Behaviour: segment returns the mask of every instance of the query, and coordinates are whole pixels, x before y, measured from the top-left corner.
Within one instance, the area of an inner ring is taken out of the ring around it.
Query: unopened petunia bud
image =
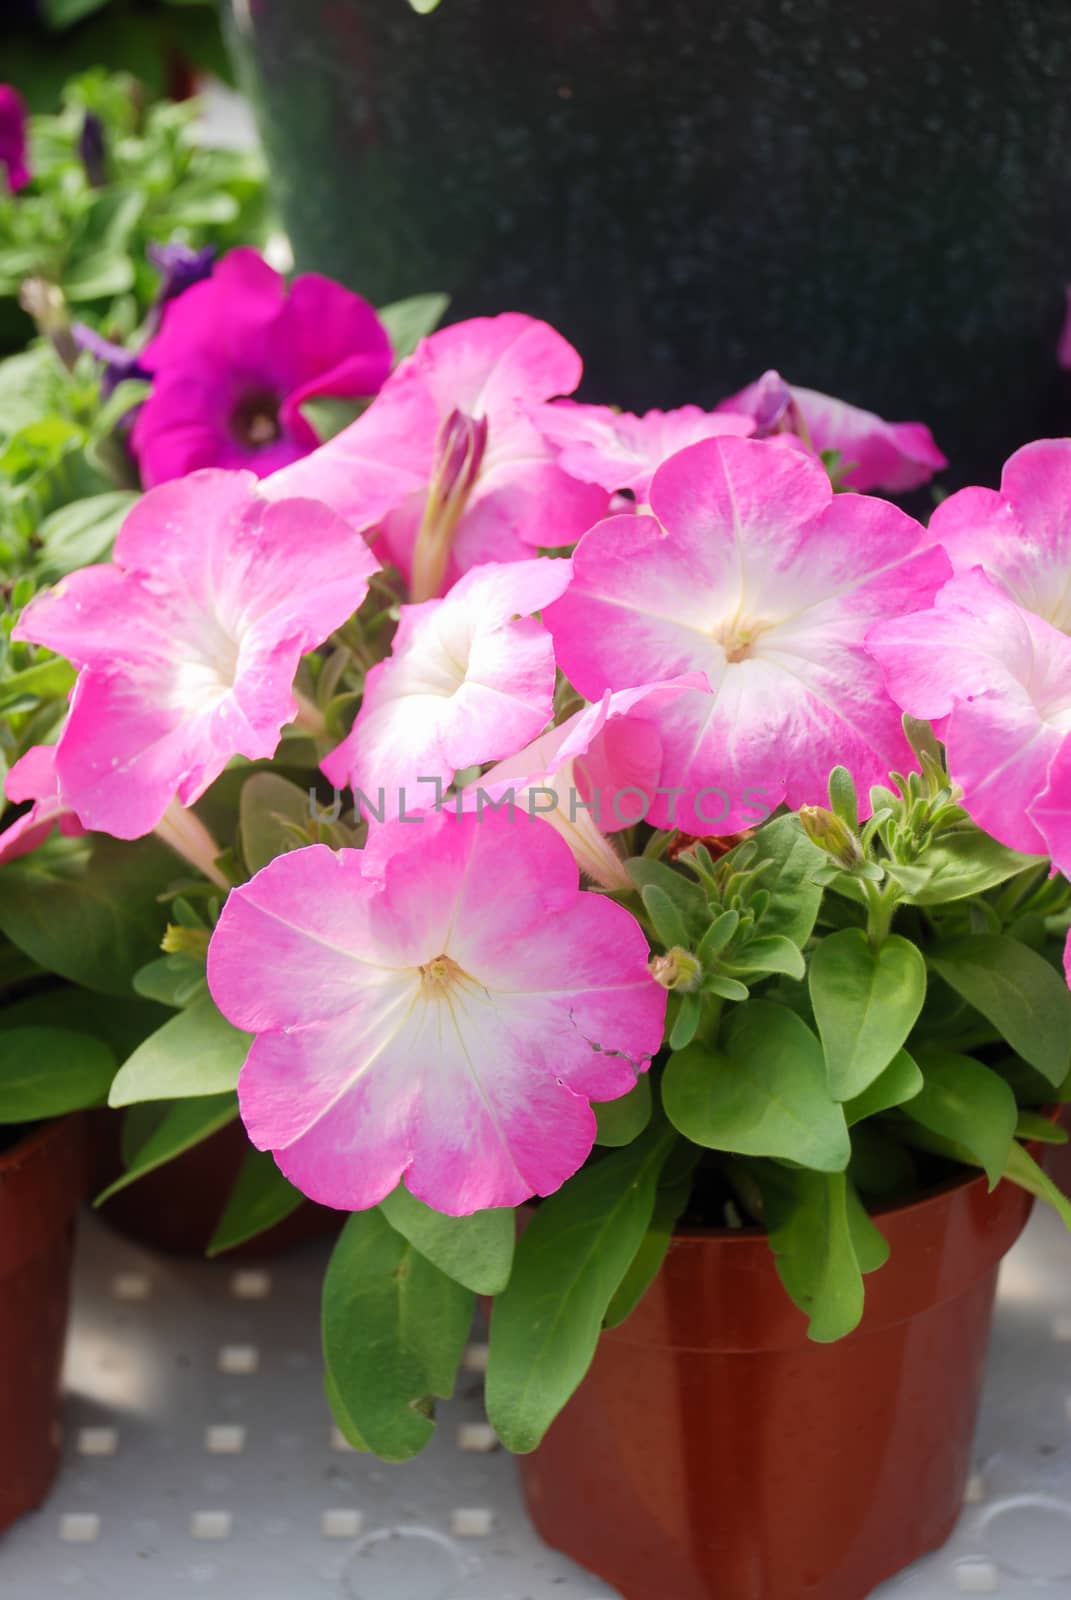
[[[193,928],[178,924],[168,924],[160,948],[166,954],[182,954],[201,958],[206,955],[210,937],[210,930],[202,928]]]
[[[799,816],[805,832],[812,842],[829,854],[840,866],[849,870],[861,864],[864,858],[859,840],[843,820],[827,808],[804,805],[799,808]]]
[[[653,957],[649,963],[649,972],[663,988],[689,993],[697,990],[703,977],[702,965],[696,956],[679,946],[675,946],[665,954]]]
[[[426,504],[413,555],[411,597],[415,603],[438,595],[447,568],[456,530],[477,477],[487,444],[488,426],[486,418],[472,418],[456,408],[445,419],[440,429],[436,452],[436,464],[428,491]]]

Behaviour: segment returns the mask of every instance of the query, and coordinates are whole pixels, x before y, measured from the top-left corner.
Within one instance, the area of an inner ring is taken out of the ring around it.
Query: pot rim
[[[0,1152],[0,1177],[9,1166],[34,1158],[38,1153],[38,1147],[49,1143],[64,1126],[80,1116],[81,1112],[70,1112],[55,1117],[51,1117],[29,1125],[26,1133]]]

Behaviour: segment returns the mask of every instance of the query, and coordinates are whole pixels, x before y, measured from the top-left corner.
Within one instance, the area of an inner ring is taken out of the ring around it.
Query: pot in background
[[[537,1451],[520,1461],[529,1512],[542,1538],[618,1588],[625,1600],[865,1600],[878,1584],[946,1540],[961,1512],[999,1264],[1027,1222],[1033,1200],[1007,1181],[989,1195],[984,1176],[957,1181],[912,1204],[874,1216],[892,1249],[888,1263],[867,1278],[866,1308],[860,1328],[840,1342],[821,1346],[806,1339],[806,1319],[784,1295],[765,1236],[759,1232],[684,1232],[673,1238],[662,1272],[629,1320],[602,1336],[592,1369]]]
[[[60,1456],[59,1385],[68,1315],[75,1218],[87,1190],[88,1170],[85,1120],[69,1117],[35,1127],[0,1153],[0,1531],[42,1502],[53,1480]]]
[[[202,1257],[216,1230],[243,1161],[251,1147],[240,1121],[234,1121],[171,1161],[145,1175],[104,1203],[98,1214],[125,1237],[154,1250],[180,1257]],[[294,1246],[338,1232],[346,1215],[306,1200],[284,1220],[226,1253],[225,1260],[273,1259]],[[122,1119],[112,1110],[92,1114],[93,1193],[98,1194],[124,1171],[120,1145]]]

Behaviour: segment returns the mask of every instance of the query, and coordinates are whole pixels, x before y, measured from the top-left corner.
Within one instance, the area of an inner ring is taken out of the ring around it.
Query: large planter
[[[61,1365],[67,1323],[75,1215],[85,1195],[88,1174],[84,1123],[73,1117],[40,1126],[0,1153],[0,1530],[40,1503],[51,1485],[59,1460],[58,1396]]]
[[[590,1374],[536,1452],[520,1463],[529,1510],[541,1536],[635,1600],[865,1600],[880,1582],[947,1539],[961,1510],[999,1262],[1027,1221],[1032,1200],[1008,1182],[991,1194],[977,1177],[875,1218],[892,1247],[889,1263],[867,1279],[866,1315],[857,1331],[839,1343],[819,1346],[806,1340],[805,1319],[785,1297],[761,1233],[685,1233],[674,1238],[660,1276],[629,1320],[603,1336]]]
[[[451,0],[422,17],[404,0],[228,0],[230,23],[299,265],[338,276],[379,302],[437,288],[452,293],[452,318],[516,308],[550,318],[583,350],[591,395],[635,408],[715,400],[775,363],[797,382],[832,391],[896,418],[924,417],[960,474],[994,478],[1004,455],[1027,439],[1067,429],[1071,408],[1054,356],[1071,256],[1064,220],[1071,209],[1071,32],[1064,0],[814,1],[755,0],[739,7],[694,0]]]

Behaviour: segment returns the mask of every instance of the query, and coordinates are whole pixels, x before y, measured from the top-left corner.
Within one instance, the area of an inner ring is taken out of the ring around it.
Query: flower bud
[[[473,419],[456,408],[443,421],[437,444],[437,458],[428,492],[426,505],[413,554],[411,596],[414,603],[435,597],[439,592],[447,568],[456,530],[478,475],[487,444],[488,425],[486,418]]]
[[[804,805],[799,808],[800,821],[809,839],[827,853],[842,867],[849,870],[862,864],[864,858],[859,840],[843,820],[827,808]]]
[[[697,990],[701,982],[703,974],[702,966],[697,957],[679,946],[675,946],[664,955],[654,956],[648,964],[648,969],[655,981],[668,990],[676,990],[687,993]]]
[[[168,924],[160,948],[166,954],[180,954],[202,958],[206,956],[211,933],[208,929],[194,928],[177,924]]]

